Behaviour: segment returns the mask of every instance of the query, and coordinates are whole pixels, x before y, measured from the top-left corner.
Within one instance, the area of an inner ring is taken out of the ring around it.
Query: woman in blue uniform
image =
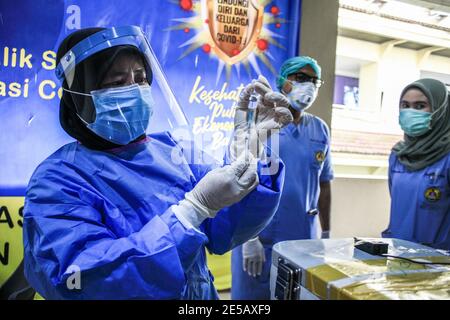
[[[446,87],[442,82],[432,79],[423,79],[410,84],[403,90],[400,100],[400,125],[404,132],[404,140],[394,145],[389,161],[389,187],[391,198],[390,224],[387,230],[383,232],[383,236],[402,239],[424,244],[436,248],[450,250],[450,120],[449,93]]]
[[[65,131],[77,140],[62,147],[39,165],[29,182],[24,209],[24,261],[26,278],[39,294],[48,299],[218,299],[206,261],[205,248],[216,254],[222,254],[256,235],[270,220],[278,204],[284,175],[283,164],[279,163],[279,170],[271,175],[259,174],[265,166],[250,156],[245,160],[236,158],[230,165],[219,167],[191,144],[177,140],[167,132],[145,135],[147,125],[156,106],[152,97],[154,93],[168,87],[158,69],[157,60],[140,28],[132,26],[105,29],[93,28],[76,31],[65,39],[58,50],[56,74],[62,80],[63,94],[60,106],[60,122]],[[280,120],[274,102],[265,101],[266,115],[277,126],[281,127],[291,120],[286,117]]]
[[[285,164],[286,176],[279,207],[274,217],[270,223],[258,236],[233,250],[232,255],[232,286],[231,293],[232,299],[254,299],[261,300],[270,299],[270,286],[269,282],[272,250],[273,245],[280,241],[317,238],[316,231],[319,217],[322,229],[322,238],[328,238],[330,227],[330,203],[331,197],[330,182],[333,178],[330,153],[330,142],[329,129],[323,120],[306,112],[316,99],[321,82],[321,68],[313,58],[303,56],[289,59],[282,65],[277,83],[279,90],[288,98],[291,112],[295,121],[282,129],[279,134],[279,147],[280,157]]]

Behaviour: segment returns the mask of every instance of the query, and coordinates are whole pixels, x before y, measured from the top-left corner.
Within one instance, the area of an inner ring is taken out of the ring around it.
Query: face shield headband
[[[95,33],[79,42],[61,58],[56,68],[55,73],[59,80],[67,85],[67,89],[70,91],[76,77],[76,66],[88,58],[106,49],[121,46],[133,46],[141,53],[150,69],[147,72],[147,81],[152,84],[152,91],[157,92],[159,99],[164,98],[173,119],[170,123],[176,124],[176,126],[187,126],[188,122],[186,117],[172,91],[157,59],[145,35],[139,26],[122,26],[109,28]]]

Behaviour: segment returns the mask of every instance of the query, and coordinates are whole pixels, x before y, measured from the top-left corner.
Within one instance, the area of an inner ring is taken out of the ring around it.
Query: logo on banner
[[[177,23],[166,30],[171,32],[183,30],[186,37],[184,41],[178,48],[184,48],[178,60],[183,59],[190,55],[195,54],[195,63],[199,63],[204,55],[217,58],[218,64],[216,79],[220,79],[225,70],[226,80],[230,80],[232,69],[236,68],[236,75],[241,78],[239,69],[242,64],[249,73],[253,69],[256,74],[262,74],[260,62],[275,75],[277,71],[273,64],[275,51],[276,48],[286,50],[285,46],[278,40],[284,38],[277,30],[281,32],[283,25],[290,23],[284,17],[280,7],[275,4],[269,5],[274,0],[199,0],[195,1],[181,1],[179,5],[182,11],[189,12],[191,16],[174,19]]]
[[[208,74],[198,73],[189,97],[189,103],[209,111],[205,114],[195,116],[192,127],[193,135],[205,137],[207,141],[211,141],[209,153],[225,149],[230,143],[229,139],[234,128],[234,117],[235,107],[239,100],[240,93],[251,79],[252,70],[256,75],[264,74],[263,66],[275,75],[277,71],[274,65],[285,59],[277,59],[279,49],[286,50],[285,44],[279,39],[287,39],[282,34],[286,31],[290,22],[283,16],[288,13],[289,1],[283,2],[282,6],[275,4],[273,0],[194,0],[178,2],[181,16],[172,19],[175,23],[165,30],[169,32],[184,32],[179,35],[180,43],[175,45],[181,49],[178,60],[194,58],[194,66],[208,66]],[[246,73],[241,72],[241,67],[245,68]],[[225,81],[221,81],[222,75],[225,75]],[[217,67],[212,66],[217,63]]]
[[[208,20],[209,31],[213,41],[212,49],[217,56],[226,63],[231,65],[239,62],[246,58],[254,49],[258,38],[261,32],[263,24],[264,6],[260,5],[257,0],[230,1],[216,0],[207,0]]]

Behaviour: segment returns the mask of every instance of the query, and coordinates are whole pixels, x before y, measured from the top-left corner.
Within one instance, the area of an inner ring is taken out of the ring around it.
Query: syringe
[[[248,163],[249,159],[249,154],[251,146],[250,145],[250,138],[251,132],[254,128],[255,122],[255,114],[257,107],[257,101],[258,99],[254,89],[249,99],[249,102],[247,114],[247,131],[245,140],[245,144],[246,160]]]

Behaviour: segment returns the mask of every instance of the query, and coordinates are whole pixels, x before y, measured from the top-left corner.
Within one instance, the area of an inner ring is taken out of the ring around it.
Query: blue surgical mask
[[[91,94],[96,110],[96,117],[94,122],[86,125],[89,129],[99,136],[118,145],[126,145],[133,141],[145,133],[149,123],[150,118],[153,113],[154,102],[151,92],[151,87],[148,85],[142,85],[134,84],[132,85],[116,88],[111,88],[92,91]]]
[[[428,112],[421,111],[414,109],[409,108],[400,110],[399,122],[402,129],[406,135],[413,137],[417,137],[423,135],[428,132],[431,128],[431,122],[432,114]]]
[[[286,95],[290,102],[293,108],[298,111],[303,111],[308,109],[313,104],[317,97],[318,90],[315,84],[311,82],[298,83],[293,81],[291,81],[292,86],[292,90]]]

